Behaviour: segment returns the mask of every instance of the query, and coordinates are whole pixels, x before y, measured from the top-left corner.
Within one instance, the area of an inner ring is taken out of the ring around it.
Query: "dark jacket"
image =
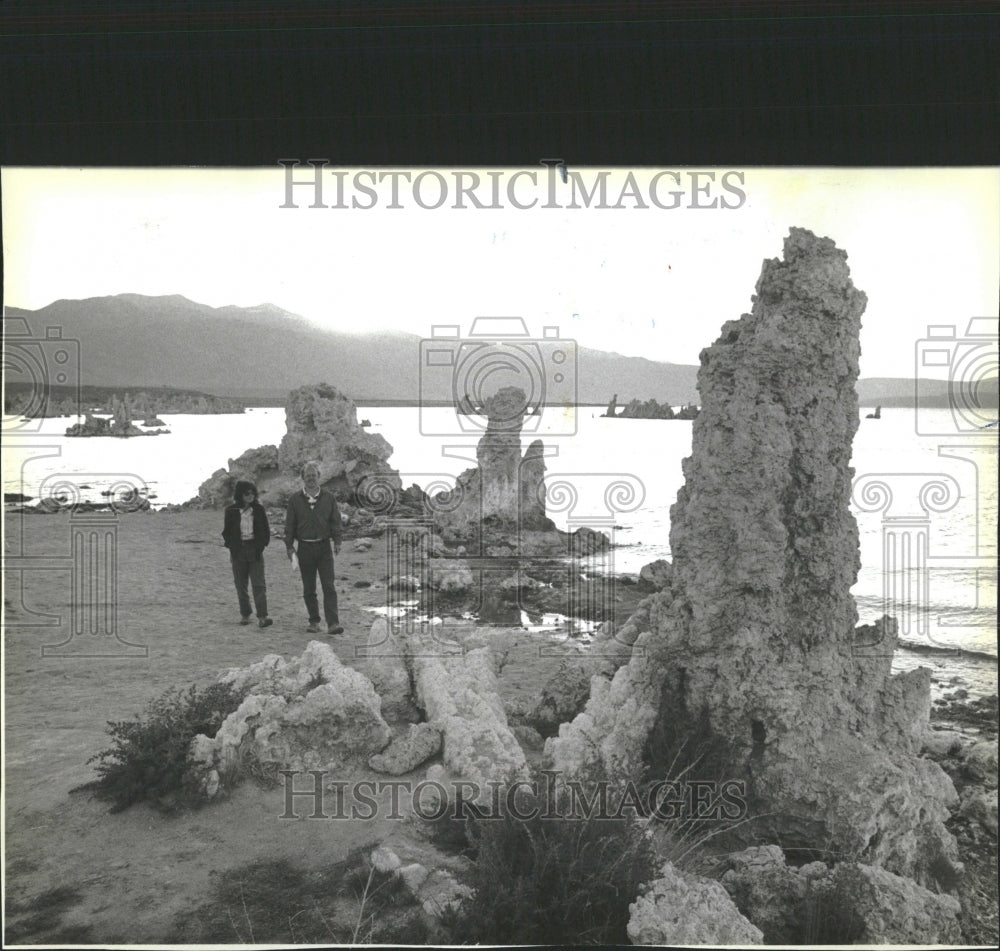
[[[286,547],[290,553],[295,540],[309,539],[332,540],[339,543],[343,533],[342,521],[335,496],[327,490],[322,489],[315,505],[310,506],[304,492],[300,490],[293,494],[289,500],[286,513],[284,534]]]
[[[240,522],[241,507],[237,504],[232,504],[225,509],[224,516],[224,528],[222,534],[225,546],[234,554],[239,550],[242,544]],[[258,558],[262,555],[264,549],[270,541],[270,529],[265,509],[256,499],[252,504],[253,513],[254,545]]]

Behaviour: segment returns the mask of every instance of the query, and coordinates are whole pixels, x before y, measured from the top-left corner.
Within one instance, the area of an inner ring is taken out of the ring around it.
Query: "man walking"
[[[308,632],[320,633],[320,616],[316,590],[317,573],[323,590],[324,613],[328,635],[341,635],[345,629],[339,624],[337,596],[334,579],[334,552],[339,554],[342,534],[342,522],[335,497],[331,492],[322,490],[320,483],[320,468],[317,462],[307,462],[302,469],[303,490],[292,495],[288,504],[285,523],[285,543],[289,560],[295,557],[294,543],[298,541],[297,556],[303,587],[303,595],[309,618]]]

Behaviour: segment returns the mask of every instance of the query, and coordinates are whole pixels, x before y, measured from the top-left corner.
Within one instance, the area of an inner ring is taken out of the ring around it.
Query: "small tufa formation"
[[[522,457],[520,434],[527,407],[527,399],[523,390],[515,387],[505,387],[485,401],[484,412],[488,418],[487,429],[476,449],[478,467],[467,470],[459,476],[454,490],[440,499],[432,501],[436,521],[446,536],[467,539],[479,538],[481,534],[510,534],[519,531],[546,531],[554,527],[545,514],[544,473],[544,447],[540,440],[533,441]]]
[[[785,242],[783,260],[765,260],[750,314],[724,325],[718,342],[702,352],[699,388],[703,406],[694,424],[692,456],[682,464],[686,480],[671,511],[672,570],[669,587],[652,598],[649,627],[637,636],[631,660],[609,679],[596,677],[588,708],[546,745],[555,768],[613,776],[666,768],[685,737],[703,731],[725,746],[731,772],[744,778],[758,818],[751,831],[794,848],[838,850],[933,887],[952,887],[957,867],[956,843],[943,825],[958,797],[942,769],[917,755],[929,713],[929,670],[890,674],[897,634],[891,621],[856,634],[857,611],[850,592],[860,565],[857,527],[850,510],[852,440],[859,423],[855,385],[858,375],[860,318],[867,299],[851,282],[844,251],[803,229],[793,229]]]
[[[127,392],[123,398],[119,398],[116,393],[111,396],[110,405],[112,419],[107,419],[87,413],[84,422],[75,424],[65,431],[65,436],[78,437],[106,436],[122,438],[157,435],[169,433],[164,429],[149,431],[141,429],[132,423],[135,413],[131,398]],[[164,425],[159,419],[145,425]]]
[[[189,757],[192,780],[211,799],[238,778],[248,756],[262,768],[317,769],[334,770],[360,766],[390,743],[391,731],[381,715],[381,701],[368,678],[342,663],[332,649],[322,642],[312,641],[301,656],[286,663],[279,655],[267,655],[263,660],[247,668],[229,670],[220,680],[238,690],[250,691],[238,708],[225,719],[214,737],[196,736],[191,745]]]
[[[256,483],[262,504],[282,507],[291,495],[301,487],[300,470],[306,461],[319,461],[323,488],[335,492],[342,501],[356,501],[359,487],[372,479],[389,493],[399,493],[402,487],[397,472],[387,464],[393,448],[381,435],[368,432],[358,423],[356,404],[330,384],[317,384],[290,391],[285,409],[287,431],[278,447],[264,446],[249,450],[229,463],[228,469],[219,469],[200,486],[196,504],[206,507],[218,507],[230,503],[235,482],[244,478]]]

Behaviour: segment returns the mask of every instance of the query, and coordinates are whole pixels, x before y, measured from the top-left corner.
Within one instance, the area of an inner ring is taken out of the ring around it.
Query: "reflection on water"
[[[997,656],[997,430],[993,429],[954,440],[917,435],[912,410],[887,409],[880,420],[863,419],[854,441],[852,463],[856,477],[888,487],[888,496],[874,496],[876,505],[851,504],[858,524],[862,567],[853,590],[861,623],[871,623],[888,609],[899,618],[902,638],[928,648],[961,648]],[[691,452],[691,422],[605,419],[598,408],[584,408],[577,414],[578,432],[571,437],[542,423],[538,434],[546,443],[546,479],[571,483],[577,490],[570,508],[549,513],[559,527],[567,530],[590,524],[611,534],[616,545],[592,570],[636,574],[646,563],[669,556],[669,510],[682,483],[681,460]],[[171,434],[144,439],[66,438],[63,434],[74,418],[44,420],[36,436],[6,445],[3,467],[4,491],[35,495],[44,481],[58,475],[78,486],[82,500],[98,502],[122,472],[135,474],[148,485],[158,504],[177,503],[193,497],[202,481],[248,448],[279,443],[286,429],[283,409],[252,409],[243,414],[211,416],[163,415]],[[404,486],[453,479],[475,462],[475,435],[423,436],[417,408],[362,407],[360,415],[371,420],[370,432],[382,434],[395,449],[389,463],[400,470]],[[920,654],[912,662],[934,665],[983,681],[980,665],[959,655]],[[592,631],[566,627],[564,618],[541,616],[527,619],[541,633],[583,641]],[[629,501],[607,495],[607,485],[623,476],[638,482],[639,490]],[[916,571],[900,543],[902,529],[927,559],[925,571]],[[927,418],[932,432],[948,432],[949,410],[929,411]],[[442,414],[436,432],[447,431],[448,408],[423,411]],[[887,560],[892,552],[903,553],[893,566]],[[900,651],[899,668],[910,661]]]

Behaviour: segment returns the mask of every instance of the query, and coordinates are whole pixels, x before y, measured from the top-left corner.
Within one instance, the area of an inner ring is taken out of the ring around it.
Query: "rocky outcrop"
[[[262,765],[301,770],[316,769],[335,770],[367,764],[367,760],[390,743],[390,729],[381,716],[380,701],[368,678],[343,664],[328,645],[313,640],[300,657],[286,663],[279,655],[269,655],[251,667],[231,670],[220,679],[237,689],[250,691],[238,708],[225,719],[214,737],[196,736],[188,753],[192,778],[210,799],[232,779],[237,779],[242,761],[249,755]]]
[[[443,764],[452,775],[478,783],[483,791],[491,780],[508,783],[527,777],[528,769],[522,749],[509,728],[489,648],[484,647],[450,653],[416,641],[409,646],[417,703],[424,710],[429,723],[441,731],[443,739]]]
[[[87,412],[84,422],[75,424],[65,431],[65,436],[84,437],[105,436],[123,438],[166,434],[168,430],[160,429],[150,431],[141,429],[133,424],[134,408],[127,392],[122,400],[116,395],[112,395],[110,402],[112,418],[96,417]],[[155,424],[160,426],[165,425],[157,419]],[[151,422],[143,425],[153,425]]]
[[[523,390],[507,386],[485,401],[484,412],[488,419],[487,428],[476,449],[478,467],[467,470],[458,477],[454,490],[443,495],[436,507],[435,519],[446,538],[477,539],[482,533],[511,535],[519,530],[547,530],[553,527],[545,512],[544,479],[544,449],[540,440],[533,441],[522,458],[520,434],[527,407],[527,399]]]
[[[859,568],[857,528],[850,510],[852,439],[858,425],[857,397],[860,317],[867,299],[851,282],[844,252],[807,231],[792,228],[781,260],[765,261],[750,314],[724,325],[718,342],[702,352],[699,388],[703,405],[693,427],[693,455],[683,462],[685,482],[671,511],[670,545],[673,556],[670,590],[657,595],[648,630],[638,634],[630,662],[609,679],[596,678],[587,709],[546,744],[554,768],[618,777],[669,765],[681,738],[700,726],[727,745],[732,772],[745,778],[759,819],[754,829],[789,847],[822,848],[835,841],[839,850],[929,885],[953,882],[957,862],[954,838],[942,826],[957,799],[952,783],[937,765],[917,756],[929,713],[929,672],[891,675],[896,636],[893,625],[856,635],[857,612],[850,592]]]
[[[355,402],[327,383],[293,389],[285,402],[286,433],[278,447],[265,446],[249,450],[235,460],[230,460],[228,470],[217,470],[199,489],[196,503],[209,508],[230,503],[232,488],[238,479],[249,478],[257,484],[260,499],[264,505],[285,506],[290,495],[301,487],[301,469],[306,460],[320,463],[322,488],[335,492],[341,500],[357,503],[360,486],[372,482],[377,485],[379,493],[400,493],[402,488],[397,472],[386,463],[393,449],[381,435],[368,432],[358,424]]]
[[[641,400],[632,398],[619,412],[617,404],[617,394],[615,394],[603,415],[610,418],[639,419],[691,420],[697,417],[699,410],[694,404],[688,404],[675,411],[669,403],[660,404],[656,399]]]
[[[628,937],[632,944],[671,947],[698,945],[713,947],[757,945],[763,943],[763,934],[741,914],[723,887],[717,882],[681,873],[668,861],[662,868],[660,875],[636,901],[629,906],[630,916],[627,928]]]
[[[279,477],[278,451],[275,445],[266,445],[245,451],[237,458],[228,460],[228,468],[216,470],[199,488],[197,500],[203,507],[214,508],[223,507],[232,503],[236,481],[252,481],[261,492],[261,486],[273,482]]]

